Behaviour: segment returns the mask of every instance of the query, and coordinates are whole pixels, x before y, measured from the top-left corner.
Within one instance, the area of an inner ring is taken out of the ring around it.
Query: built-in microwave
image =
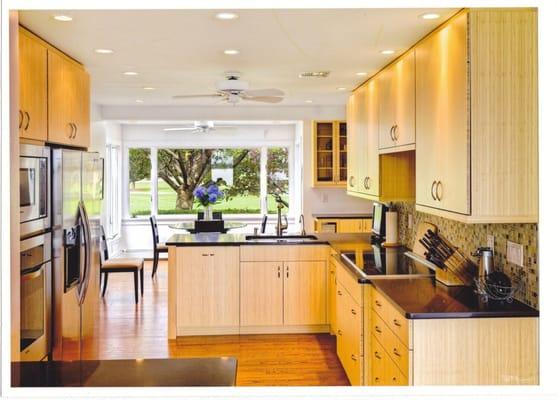
[[[22,361],[38,361],[47,357],[49,350],[51,319],[51,254],[52,248],[51,233],[49,232],[20,241],[20,345],[20,357]]]
[[[40,146],[28,144],[20,144],[20,163],[19,174],[20,188],[19,192],[20,198],[20,233],[21,237],[27,237],[33,234],[39,233],[50,228],[50,191],[49,187],[50,167],[50,148],[44,146]]]

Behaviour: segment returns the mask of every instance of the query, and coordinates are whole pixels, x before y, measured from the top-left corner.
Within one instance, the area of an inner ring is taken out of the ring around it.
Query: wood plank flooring
[[[146,262],[145,281],[145,292],[137,306],[134,302],[133,285],[133,274],[110,274],[105,298],[101,298],[98,311],[98,322],[94,340],[86,345],[83,351],[83,357],[88,359],[173,358],[222,356],[232,356],[238,359],[237,386],[307,386],[322,385],[327,386],[350,385],[336,354],[335,338],[327,334],[238,335],[182,337],[174,341],[167,340],[167,266],[164,260],[159,266],[156,278],[151,280],[151,262]]]

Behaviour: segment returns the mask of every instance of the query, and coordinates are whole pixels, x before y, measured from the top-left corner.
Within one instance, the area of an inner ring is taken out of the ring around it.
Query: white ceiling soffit
[[[58,12],[51,10],[21,11],[20,22],[43,38],[83,63],[91,74],[93,102],[104,105],[212,105],[219,101],[212,98],[172,100],[172,95],[213,93],[216,82],[223,79],[225,71],[235,70],[242,72],[242,79],[248,81],[251,89],[276,88],[285,91],[285,99],[279,105],[314,105],[339,105],[344,104],[349,91],[367,78],[355,74],[361,72],[372,74],[456,12],[458,9],[355,9],[315,10],[239,10],[237,19],[226,21],[215,19],[216,10],[65,10],[63,14],[71,16],[72,22],[58,22],[51,17]],[[328,78],[298,78],[299,73],[308,71],[331,71]],[[426,21],[420,15],[427,12],[437,12],[442,18]],[[107,48],[113,50],[114,54],[97,54],[94,49]],[[224,55],[223,50],[232,48],[241,51],[238,55]],[[384,49],[395,49],[395,54],[387,56],[380,53]],[[125,71],[136,71],[138,76],[124,76]],[[251,107],[251,103],[241,103],[235,107]],[[347,91],[339,91],[338,87],[346,87]],[[155,90],[144,90],[150,86]]]

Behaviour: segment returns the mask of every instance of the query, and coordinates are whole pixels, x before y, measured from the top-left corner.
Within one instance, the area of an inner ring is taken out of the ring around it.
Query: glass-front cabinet
[[[313,121],[313,187],[345,187],[347,179],[347,130],[345,121]]]

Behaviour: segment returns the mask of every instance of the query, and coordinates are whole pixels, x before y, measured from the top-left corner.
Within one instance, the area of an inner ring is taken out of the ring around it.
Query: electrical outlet
[[[486,246],[492,249],[493,253],[494,252],[495,246],[495,240],[494,235],[492,235],[488,234],[487,237]]]
[[[407,227],[408,229],[412,229],[413,225],[413,218],[412,214],[409,214],[408,216]]]
[[[519,266],[524,266],[523,261],[523,246],[517,243],[511,242],[512,241],[507,241],[507,252],[506,257],[508,262],[515,264]]]

